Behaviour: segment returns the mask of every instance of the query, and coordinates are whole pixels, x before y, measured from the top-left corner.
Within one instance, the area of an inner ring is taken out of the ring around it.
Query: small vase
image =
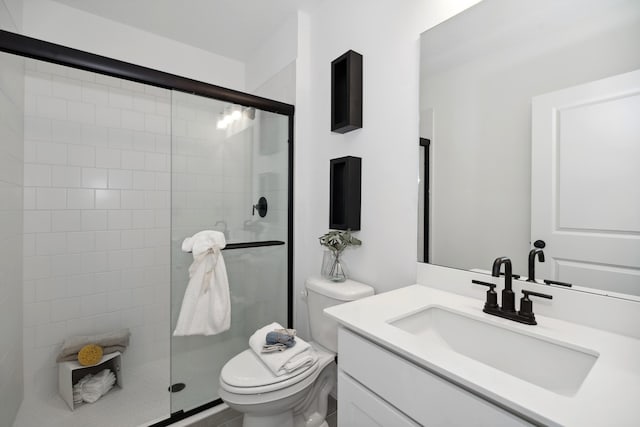
[[[347,278],[346,273],[344,267],[340,258],[341,252],[325,251],[324,253],[322,266],[321,270],[321,274],[323,278],[336,282],[344,282]]]

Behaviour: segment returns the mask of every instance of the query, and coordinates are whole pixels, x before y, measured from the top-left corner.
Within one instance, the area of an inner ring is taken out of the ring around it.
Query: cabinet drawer
[[[340,400],[340,404],[338,416],[338,427],[370,427],[377,426],[384,427],[388,426],[399,427],[418,427],[418,425],[392,406],[351,378],[347,375],[340,371],[338,374],[338,395]]]
[[[492,427],[507,426],[531,426],[528,422],[441,378],[344,328],[339,329],[339,366],[342,370],[413,419],[426,426],[450,426],[467,425]]]

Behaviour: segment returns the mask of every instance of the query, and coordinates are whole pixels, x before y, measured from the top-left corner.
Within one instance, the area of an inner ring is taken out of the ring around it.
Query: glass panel
[[[217,230],[224,233],[228,244],[272,240],[287,241],[288,117],[184,93],[174,92],[172,110],[172,150],[171,325],[175,328],[185,291],[189,282],[188,269],[193,260],[192,255],[181,251],[182,240],[202,230]],[[248,348],[248,338],[258,328],[274,320],[286,325],[287,317],[287,244],[279,246],[226,250],[222,252],[227,269],[231,299],[231,329],[213,336],[178,336],[171,339],[171,384],[183,383],[184,390],[172,393],[171,411],[189,410],[218,398],[218,381],[220,370],[231,357]],[[262,217],[255,206],[262,196],[267,200],[266,216]]]

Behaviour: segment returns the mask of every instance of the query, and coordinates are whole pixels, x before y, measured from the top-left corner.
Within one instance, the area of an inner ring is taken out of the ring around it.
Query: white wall
[[[73,335],[89,335],[127,327],[132,331],[131,345],[123,357],[128,367],[169,356],[169,330],[170,122],[170,92],[165,90],[34,60],[27,60],[25,84],[24,227],[24,309],[25,390],[28,396],[44,396],[56,392],[56,356],[63,339]]]
[[[373,285],[378,293],[414,283],[416,275],[418,160],[418,127],[419,37],[421,32],[474,3],[470,0],[453,2],[441,0],[423,1],[416,0],[400,2],[356,0],[352,1],[326,0],[308,13],[300,12],[299,22],[296,100],[295,175],[295,265],[296,327],[306,328],[306,307],[299,297],[306,277],[319,273],[323,253],[317,238],[328,230],[329,159],[349,155],[362,157],[362,230],[356,235],[364,242],[360,248],[346,251],[344,258],[352,278]],[[330,132],[330,62],[351,48],[363,55],[363,128],[343,135]]]
[[[23,137],[24,73],[24,59],[0,52],[0,273],[0,425],[8,427],[12,424],[23,398],[23,378],[22,319],[23,315],[22,300],[22,241]],[[1,0],[0,5],[0,28],[19,33],[21,25],[21,2],[17,0]]]
[[[48,0],[24,0],[24,35],[94,53],[213,84],[237,90],[245,90],[245,68],[243,63],[122,24],[106,19]]]

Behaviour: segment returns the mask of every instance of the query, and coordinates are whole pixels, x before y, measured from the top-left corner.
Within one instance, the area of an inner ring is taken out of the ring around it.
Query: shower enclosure
[[[0,36],[0,63],[21,64],[24,79],[22,192],[23,251],[22,294],[22,361],[24,397],[13,426],[118,426],[164,425],[221,403],[217,393],[219,372],[229,359],[247,347],[249,336],[258,328],[273,321],[292,326],[292,243],[291,211],[293,107],[288,105],[1,31]],[[227,244],[222,253],[227,269],[231,299],[231,328],[214,336],[172,336],[186,287],[192,255],[181,251],[182,240],[202,230],[217,230],[225,234]],[[58,395],[56,358],[61,342],[68,336],[97,334],[127,327],[131,332],[131,344],[122,356],[122,384],[99,400],[71,410]],[[7,81],[0,79],[0,96]]]

